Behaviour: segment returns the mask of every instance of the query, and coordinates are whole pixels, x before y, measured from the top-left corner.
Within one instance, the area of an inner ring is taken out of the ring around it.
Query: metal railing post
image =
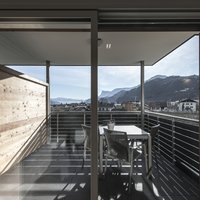
[[[49,117],[47,119],[47,128],[48,134],[47,134],[49,138],[48,139],[48,143],[51,143],[51,136],[52,138],[51,131],[51,124],[52,114],[50,113]]]
[[[161,155],[160,144],[160,134],[158,134],[158,138],[157,142],[158,140],[157,148],[160,155]],[[157,118],[157,124],[160,124],[160,119],[158,115]]]
[[[137,126],[139,126],[139,114],[137,112]]]
[[[175,120],[173,117],[172,122],[172,154],[173,164],[175,161]]]
[[[83,124],[86,125],[86,112],[84,112],[83,119]]]
[[[110,112],[110,120],[112,120],[112,112]]]
[[[57,113],[57,121],[56,119],[57,123],[57,144],[59,141],[59,113]]]

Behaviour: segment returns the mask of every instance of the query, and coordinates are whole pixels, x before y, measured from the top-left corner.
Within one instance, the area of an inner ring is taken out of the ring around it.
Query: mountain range
[[[103,90],[99,96],[99,98],[102,98],[107,97],[105,98],[113,96],[118,93],[122,91],[128,91],[134,88],[134,87],[130,88],[117,88],[111,91],[105,91]]]
[[[198,99],[199,95],[199,90],[198,92],[199,84],[199,76],[195,75],[190,75],[192,76],[156,76],[146,81],[144,85],[145,101],[148,102],[158,102],[175,101],[187,98],[194,99]],[[121,95],[120,93],[115,94],[114,96],[106,98],[109,103],[110,102],[120,103],[130,101],[140,101],[140,99],[141,87],[139,86],[127,91],[121,91]]]
[[[198,99],[199,95],[199,89],[198,91],[199,83],[199,75],[183,76],[171,76],[157,75],[147,80],[144,84],[145,102],[158,102],[175,101],[187,98],[194,99]],[[102,91],[99,97],[99,101],[104,101],[110,103],[120,103],[130,101],[140,101],[140,97],[141,89],[140,85],[128,88],[117,88],[111,91]],[[51,99],[51,103],[55,104],[66,103],[78,103],[83,102],[83,100],[70,99],[64,98],[57,98]],[[84,101],[90,103],[90,99]]]
[[[80,103],[84,101],[85,100],[76,99],[68,98],[58,97],[56,98],[51,98],[51,105],[67,104],[76,103]]]

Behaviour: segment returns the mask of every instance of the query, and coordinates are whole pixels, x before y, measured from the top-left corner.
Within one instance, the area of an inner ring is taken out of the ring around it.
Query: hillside
[[[110,97],[111,97],[118,93],[122,91],[128,91],[134,88],[132,87],[128,88],[118,88],[114,89],[111,91],[105,91],[103,90],[99,96],[99,99],[107,97],[107,98]]]
[[[169,77],[161,75],[157,75],[147,80],[144,85],[145,95],[145,103],[152,102],[161,102],[181,100],[187,98],[194,99],[198,99],[199,93],[198,89],[199,85],[199,75],[183,76],[169,76]],[[120,103],[130,101],[140,101],[140,95],[141,87],[139,86],[130,88],[117,88],[111,91],[102,91],[101,95],[99,96],[99,100],[102,101],[112,103]],[[51,104],[72,103],[79,103],[84,101],[86,103],[90,103],[90,99],[86,100],[79,100],[75,99],[65,98],[57,97],[59,98],[51,98]]]
[[[145,94],[145,101],[148,102],[156,101],[157,102],[162,102],[170,100],[172,101],[179,100],[186,98],[197,99],[199,95],[198,89],[199,83],[199,76],[195,75],[191,75],[193,76],[168,76],[170,77],[159,76],[152,78],[145,82],[144,86]],[[128,101],[140,101],[140,95],[141,87],[139,86],[137,87],[132,89],[128,91],[121,91],[111,97],[108,97],[108,102],[113,102],[120,103]]]

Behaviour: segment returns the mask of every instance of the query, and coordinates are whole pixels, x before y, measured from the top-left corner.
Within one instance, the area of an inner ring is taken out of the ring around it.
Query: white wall
[[[196,102],[181,102],[179,105],[179,111],[183,111],[183,112],[188,110],[186,109],[188,108],[192,110],[190,111],[196,112]],[[184,106],[184,110],[183,109]]]

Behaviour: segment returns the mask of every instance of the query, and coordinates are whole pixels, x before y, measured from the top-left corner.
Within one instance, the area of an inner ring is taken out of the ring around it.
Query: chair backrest
[[[111,157],[116,158],[122,160],[128,161],[129,159],[129,150],[127,134],[128,133],[120,131],[105,129],[104,127],[104,132],[107,144],[107,152]]]
[[[85,145],[87,148],[91,148],[90,138],[91,134],[91,127],[86,125],[82,125],[84,124],[80,125],[82,126],[82,129],[84,133],[84,141]]]
[[[102,125],[105,126],[111,123],[115,123],[115,120],[114,119],[111,119],[107,120],[102,120]]]
[[[153,126],[151,128],[150,136],[151,134],[152,144],[153,144],[157,135],[159,130],[160,124]]]

